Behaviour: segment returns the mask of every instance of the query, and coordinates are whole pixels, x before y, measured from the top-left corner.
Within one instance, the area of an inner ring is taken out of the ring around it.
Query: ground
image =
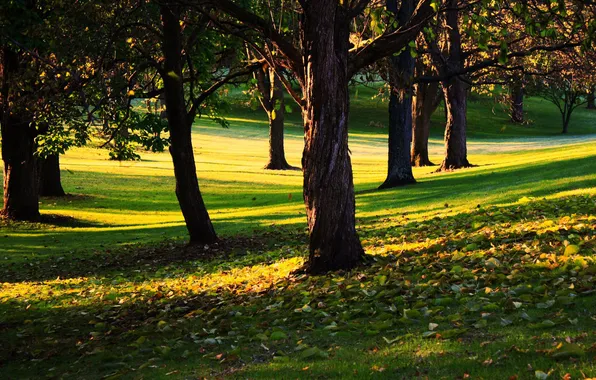
[[[264,113],[235,106],[229,112],[229,130],[199,120],[193,137],[201,188],[222,241],[217,245],[184,249],[185,230],[173,191],[172,165],[167,154],[142,153],[143,161],[116,163],[107,160],[107,152],[89,147],[71,150],[62,160],[64,187],[70,195],[64,199],[43,198],[41,206],[44,220],[39,224],[2,223],[0,234],[0,378],[181,378],[212,377],[269,378],[553,378],[596,377],[596,257],[596,147],[596,113],[578,109],[568,137],[561,137],[555,108],[534,98],[526,103],[532,125],[512,126],[500,107],[481,97],[470,104],[470,161],[479,166],[451,173],[435,174],[431,168],[414,169],[418,185],[393,190],[375,191],[386,175],[386,107],[363,90],[353,96],[350,140],[357,196],[358,231],[371,261],[355,271],[314,277],[293,274],[306,257],[305,215],[301,195],[301,172],[265,172],[267,135]],[[297,112],[290,115],[286,146],[288,162],[298,166],[303,145]],[[441,108],[433,120],[431,160],[441,162]]]

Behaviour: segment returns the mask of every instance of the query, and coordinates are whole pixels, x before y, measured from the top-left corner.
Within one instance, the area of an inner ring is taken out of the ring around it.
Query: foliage
[[[557,113],[548,103],[529,98],[529,115],[538,121],[533,128],[511,126],[502,132],[507,116],[490,113],[491,101],[485,98],[470,104],[472,141],[469,148],[479,167],[457,173],[433,174],[428,169],[414,169],[421,182],[414,188],[369,192],[385,173],[384,132],[367,126],[369,120],[384,120],[386,105],[369,100],[376,90],[360,89],[361,96],[353,102],[351,138],[361,238],[376,260],[355,272],[308,278],[290,273],[302,263],[306,250],[299,172],[273,176],[260,168],[266,156],[267,121],[261,113],[233,107],[230,130],[203,121],[194,135],[198,161],[214,220],[226,238],[217,245],[186,250],[181,242],[185,234],[182,218],[171,190],[174,185],[167,153],[142,152],[145,162],[116,164],[106,161],[106,152],[88,147],[71,149],[63,158],[64,183],[72,197],[42,200],[44,224],[1,224],[0,289],[0,377],[72,376],[88,379],[117,374],[127,377],[267,377],[363,377],[468,376],[490,378],[496,372],[533,378],[535,371],[577,377],[594,375],[594,294],[585,294],[595,262],[593,149],[590,142],[535,150],[563,140],[544,137],[555,133],[559,126],[547,124]],[[299,115],[292,114],[288,124],[288,154],[297,161],[304,145]],[[594,133],[593,113],[579,109],[576,132]],[[442,112],[437,112],[431,146],[439,146]],[[499,152],[509,146],[514,153]]]
[[[17,271],[7,271],[0,295],[0,311],[4,323],[2,357],[13,357],[4,369],[20,375],[32,371],[87,378],[106,376],[162,376],[173,371],[180,376],[216,376],[239,371],[238,377],[258,377],[279,371],[299,377],[332,372],[345,376],[366,377],[382,372],[413,376],[421,371],[431,377],[441,376],[446,371],[483,377],[500,367],[509,376],[522,376],[529,369],[573,377],[596,370],[589,358],[595,353],[596,341],[589,331],[595,327],[593,277],[596,273],[594,217],[596,202],[593,196],[575,196],[546,201],[524,198],[510,207],[482,206],[474,211],[404,223],[400,217],[385,220],[382,227],[361,230],[367,251],[375,256],[374,262],[362,270],[314,278],[291,273],[300,266],[306,250],[304,236],[287,228],[249,240],[234,239],[181,256],[182,247],[168,242],[159,247],[116,251],[107,262],[86,261],[86,276],[78,276],[81,266],[72,266],[74,273],[59,269],[60,278],[38,282],[12,282]],[[193,255],[223,255],[228,258],[195,261]],[[357,360],[356,367],[340,364],[345,360]],[[43,330],[50,340],[36,338]],[[92,374],[87,371],[89,365],[97,369]],[[405,365],[415,359],[416,366]]]

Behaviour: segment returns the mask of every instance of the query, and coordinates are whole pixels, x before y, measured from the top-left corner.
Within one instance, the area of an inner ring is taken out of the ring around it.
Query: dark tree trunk
[[[447,119],[445,133],[445,157],[438,171],[446,171],[463,168],[471,166],[467,159],[467,141],[466,137],[467,119],[467,91],[466,84],[460,79],[456,77],[443,84],[443,89],[445,101],[445,106],[447,110]]]
[[[411,156],[412,165],[416,167],[431,166],[435,165],[429,160],[428,143],[430,132],[430,126],[431,116],[438,106],[440,98],[439,86],[437,82],[432,83],[419,83],[414,86],[413,107],[413,123],[412,127],[413,131],[413,136]]]
[[[17,110],[10,106],[11,101],[15,103],[10,85],[13,76],[19,74],[19,57],[17,53],[5,47],[2,50],[0,72],[2,76],[0,122],[2,142],[2,158],[4,162],[3,173],[3,207],[0,216],[13,220],[36,220],[40,217],[39,208],[39,199],[35,153],[35,130],[32,124],[32,117],[26,112]]]
[[[269,69],[269,81],[271,88],[270,90],[269,105],[266,109],[268,115],[269,125],[269,163],[263,168],[273,170],[283,170],[296,169],[287,163],[285,156],[284,139],[284,129],[285,109],[283,85],[273,69]]]
[[[34,131],[30,124],[30,118],[18,118],[14,116],[8,116],[2,122],[2,158],[4,162],[4,203],[1,215],[6,218],[12,220],[35,221],[40,217],[36,159],[33,155],[35,151],[34,136]]]
[[[61,175],[60,171],[59,154],[51,155],[43,159],[38,159],[39,181],[39,196],[58,197],[66,196],[61,183]]]
[[[592,87],[589,91],[587,97],[587,108],[590,109],[596,109],[596,99],[595,101],[596,95],[595,97],[596,88],[594,87]]]
[[[309,245],[310,254],[305,267],[306,271],[313,274],[342,269],[350,269],[360,264],[364,257],[364,252],[355,228],[355,200],[351,162],[348,147],[348,113],[349,107],[348,80],[349,18],[343,7],[339,7],[337,0],[318,0],[306,3],[302,19],[302,41],[305,71],[303,117],[305,133],[305,146],[303,156],[304,194],[310,238]]]
[[[415,61],[409,50],[407,48],[397,56],[389,57],[389,79],[391,90],[389,106],[389,137],[388,172],[386,180],[378,187],[382,189],[416,183],[413,174],[410,153],[412,138],[412,81],[414,73]],[[396,1],[387,0],[387,9],[398,16],[398,25],[402,26],[407,23],[414,11],[414,0],[404,0],[398,13]]]
[[[445,149],[445,157],[438,171],[447,171],[471,166],[467,159],[467,141],[466,137],[467,119],[467,86],[460,76],[454,76],[442,83],[446,110]],[[447,67],[442,70],[453,73],[463,70],[464,66],[464,57],[462,53],[461,36],[459,26],[459,21],[458,0],[448,0],[446,5],[449,9],[446,13],[445,19],[448,37],[448,45],[449,57],[447,61]]]
[[[190,236],[190,244],[208,244],[216,241],[217,237],[201,195],[198,182],[191,136],[191,127],[193,122],[188,115],[185,102],[182,79],[181,32],[178,12],[175,6],[161,5],[161,13],[163,26],[164,42],[162,47],[165,59],[164,64],[165,72],[169,74],[163,76],[166,108],[171,140],[170,152],[173,160],[176,183],[176,193]]]
[[[511,117],[511,121],[515,123],[524,123],[524,92],[523,83],[520,79],[515,79],[510,88]]]

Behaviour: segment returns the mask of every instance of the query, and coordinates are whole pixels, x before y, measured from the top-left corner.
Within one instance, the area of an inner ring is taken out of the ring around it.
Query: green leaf
[[[316,347],[311,347],[301,351],[300,358],[305,359],[325,359],[329,357],[329,354],[325,351],[322,350],[315,346]]]
[[[288,335],[281,331],[275,331],[270,335],[270,339],[274,341],[286,339]]]
[[[577,344],[571,343],[563,343],[551,356],[556,359],[579,358],[585,355],[585,351],[582,347]]]

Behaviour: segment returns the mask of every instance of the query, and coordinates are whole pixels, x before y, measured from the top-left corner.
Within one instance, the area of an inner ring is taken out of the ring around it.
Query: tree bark
[[[513,123],[524,123],[524,91],[523,84],[521,80],[516,78],[511,85],[510,90],[511,116],[510,116]]]
[[[595,94],[596,90],[596,87],[591,87],[591,88],[588,93],[587,98],[587,108],[590,109],[596,109],[596,98]]]
[[[192,121],[189,116],[186,107],[182,77],[182,65],[181,32],[178,12],[176,6],[160,5],[163,26],[164,42],[162,47],[164,54],[164,70],[167,74],[163,75],[165,99],[171,141],[170,152],[173,161],[176,184],[176,193],[190,236],[190,244],[209,244],[216,241],[217,237],[201,195],[197,175],[191,136]]]
[[[34,131],[30,125],[30,118],[20,118],[13,115],[5,118],[2,123],[2,158],[4,162],[4,198],[4,204],[0,216],[11,220],[34,221],[40,217],[39,208],[39,190],[37,178],[37,168],[35,156]]]
[[[2,48],[0,71],[2,78],[0,120],[2,142],[3,178],[3,207],[0,216],[13,220],[33,221],[39,219],[39,199],[35,153],[35,129],[32,125],[32,118],[27,111],[19,110],[14,99],[10,83],[20,70],[19,55],[8,47]]]
[[[431,166],[435,165],[429,160],[428,146],[428,142],[430,134],[430,123],[432,115],[440,103],[440,98],[439,85],[436,81],[432,83],[419,83],[414,86],[413,107],[413,126],[412,124],[413,136],[411,158],[412,165],[416,167]]]
[[[447,119],[445,133],[445,157],[438,171],[448,171],[472,166],[467,159],[467,140],[466,136],[467,120],[467,91],[466,84],[460,79],[455,77],[443,85],[443,89],[445,100],[445,104],[447,111]]]
[[[310,238],[308,261],[305,266],[306,271],[313,274],[342,269],[348,270],[360,264],[364,257],[364,252],[355,228],[355,200],[351,162],[348,147],[348,115],[349,105],[348,82],[349,18],[345,9],[339,6],[337,0],[318,0],[306,3],[302,19],[302,43],[304,58],[305,78],[303,87],[305,98],[302,111],[305,133],[305,145],[303,155],[304,194]]]
[[[413,174],[410,154],[412,138],[412,81],[414,73],[415,61],[409,50],[407,48],[397,56],[389,57],[389,79],[391,90],[389,105],[389,124],[388,133],[389,137],[388,172],[386,180],[380,185],[379,189],[389,188],[416,183]],[[398,12],[397,2],[393,0],[387,0],[387,9],[397,15],[398,25],[402,26],[406,24],[414,12],[414,0],[404,0]]]
[[[273,69],[269,68],[269,72],[270,94],[267,106],[264,110],[267,112],[269,123],[269,160],[264,168],[271,170],[287,170],[295,168],[288,164],[285,157],[284,138],[284,130],[285,108],[283,86],[279,78]]]
[[[445,102],[447,122],[445,132],[445,157],[438,171],[447,171],[471,166],[467,159],[467,140],[466,136],[467,120],[467,86],[460,76],[454,76],[442,83]],[[464,66],[464,59],[462,51],[461,36],[459,26],[459,19],[458,0],[448,0],[446,6],[448,7],[445,18],[448,38],[448,45],[449,57],[447,61],[447,67],[443,69],[449,72],[457,72],[463,70]]]
[[[56,197],[62,197],[66,195],[61,183],[61,176],[59,158],[59,154],[49,156],[44,159],[38,159],[39,179],[39,196]]]

